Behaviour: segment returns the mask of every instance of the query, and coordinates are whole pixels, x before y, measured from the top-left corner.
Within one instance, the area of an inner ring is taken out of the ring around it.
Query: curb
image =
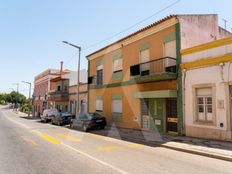
[[[187,153],[197,155],[203,156],[215,159],[223,160],[225,161],[232,162],[232,157],[229,157],[221,155],[210,153],[194,150],[189,149],[185,148],[178,147],[174,146],[166,145],[162,143],[156,142],[149,142],[142,140],[140,140],[132,138],[124,137],[125,139],[130,141],[130,140],[134,142],[142,143],[146,145],[152,146],[156,146],[165,148],[178,151]]]

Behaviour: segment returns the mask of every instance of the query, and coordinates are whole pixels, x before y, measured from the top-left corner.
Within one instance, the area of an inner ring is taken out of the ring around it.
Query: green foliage
[[[23,95],[17,92],[14,91],[9,94],[0,94],[0,103],[4,104],[4,103],[8,102],[7,103],[19,104],[21,105],[27,102],[26,97]]]
[[[32,109],[32,105],[28,100],[26,103],[22,104],[20,110],[23,112],[29,112],[30,111],[31,113]]]

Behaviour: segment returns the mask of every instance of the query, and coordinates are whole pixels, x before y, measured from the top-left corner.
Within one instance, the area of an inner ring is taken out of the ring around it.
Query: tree
[[[7,102],[15,104],[15,105],[20,104],[20,105],[26,103],[26,101],[27,101],[25,96],[17,92],[14,91],[12,92],[9,94],[8,93],[5,97],[7,98],[5,98]]]

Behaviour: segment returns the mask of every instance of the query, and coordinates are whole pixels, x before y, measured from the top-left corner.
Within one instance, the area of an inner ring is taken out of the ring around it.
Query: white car
[[[43,112],[42,116],[41,114],[41,120],[42,122],[46,122],[51,121],[51,119],[55,116],[59,114],[59,111],[56,109],[45,109]]]

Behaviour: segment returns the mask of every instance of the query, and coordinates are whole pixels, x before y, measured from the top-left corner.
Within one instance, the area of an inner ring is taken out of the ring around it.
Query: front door
[[[150,130],[157,132],[163,132],[164,122],[164,99],[150,99],[149,102],[150,108],[149,106],[150,110]]]
[[[167,132],[170,133],[174,133],[174,134],[178,133],[178,127],[177,123],[178,119],[177,118],[177,100],[175,99],[167,99],[166,102],[166,118],[167,124],[166,122]]]

